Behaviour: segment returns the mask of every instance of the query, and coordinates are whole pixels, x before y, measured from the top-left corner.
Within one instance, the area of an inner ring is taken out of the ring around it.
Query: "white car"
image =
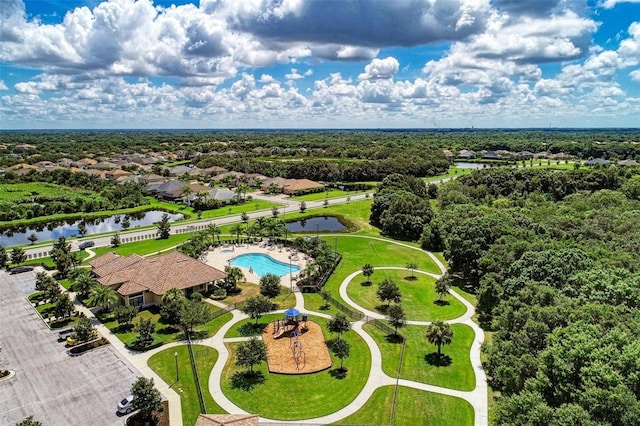
[[[133,395],[129,395],[117,403],[117,410],[119,413],[126,414],[130,413],[134,409],[132,404],[134,397]]]

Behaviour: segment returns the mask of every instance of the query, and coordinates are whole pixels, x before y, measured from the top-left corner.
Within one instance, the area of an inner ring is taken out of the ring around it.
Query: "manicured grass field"
[[[334,316],[339,312],[336,308],[329,304],[325,306],[325,303],[320,294],[316,293],[304,293],[304,306],[306,310],[319,312]]]
[[[312,201],[323,200],[326,198],[332,199],[331,198],[345,197],[349,195],[353,195],[357,192],[349,192],[341,190],[333,189],[334,190],[312,193],[299,196],[294,196],[290,198],[299,201]]]
[[[61,197],[68,196],[74,198],[79,196],[98,197],[97,193],[93,191],[75,189],[65,186],[41,182],[33,182],[29,183],[22,183],[0,184],[0,201],[28,201],[35,197]]]
[[[437,304],[439,297],[435,290],[435,279],[425,275],[414,273],[415,279],[411,279],[410,271],[376,270],[371,277],[371,283],[367,283],[363,275],[357,276],[348,286],[347,293],[354,302],[367,309],[384,313],[385,304],[378,300],[376,294],[380,282],[386,279],[391,279],[399,286],[402,297],[401,304],[408,320],[426,321],[454,319],[464,314],[466,309],[462,303],[450,295],[444,296],[442,300],[443,304]]]
[[[473,408],[469,403],[462,399],[400,386],[398,390],[394,420],[395,425],[427,425],[450,426],[472,426],[474,422],[474,413]],[[373,395],[362,408],[352,415],[342,420],[336,424],[366,424],[385,425],[390,424],[394,390],[394,386],[385,386],[375,390]]]
[[[419,250],[409,248],[386,241],[343,235],[335,237],[322,237],[333,246],[337,237],[338,252],[343,253],[343,258],[336,270],[329,279],[324,288],[339,300],[338,289],[343,280],[350,274],[361,269],[364,264],[369,263],[374,267],[385,266],[393,266],[404,267],[409,263],[417,263],[417,269],[438,274],[440,270],[430,257]],[[377,279],[375,272],[373,278]]]
[[[156,329],[154,335],[154,341],[166,343],[183,340],[185,335],[182,330],[176,329],[169,325],[160,322],[159,308],[155,307],[151,307],[146,309],[141,310],[133,320],[134,324],[142,318],[151,319],[156,325]],[[103,314],[99,314],[98,317],[103,323],[110,330],[124,343],[131,346],[138,335],[133,328],[123,330],[119,327],[117,322],[113,317],[113,312]],[[194,332],[194,337],[201,338],[211,337],[224,324],[231,319],[232,315],[227,313],[201,326],[195,327]],[[217,312],[220,308],[208,304],[212,312]]]
[[[91,249],[96,253],[96,257],[100,256],[108,252],[113,252],[122,256],[127,256],[135,253],[141,256],[158,252],[181,244],[190,238],[192,235],[185,233],[184,234],[172,235],[167,239],[156,239],[146,240],[123,244],[118,247],[98,247]],[[121,239],[127,235],[125,234],[121,234]]]
[[[173,389],[179,392],[181,401],[183,426],[194,426],[200,413],[200,409],[194,375],[192,370],[187,346],[183,345],[175,347],[169,348],[155,354],[148,359],[148,366],[168,384],[173,384]],[[209,390],[209,375],[218,357],[218,352],[212,348],[200,345],[192,345],[207,414],[222,414],[226,413],[213,399]],[[178,352],[178,372],[179,380],[176,384],[176,374],[174,353]]]
[[[354,332],[347,332],[343,336],[351,346],[349,357],[344,360],[344,367],[348,369],[346,376],[340,375],[336,370],[341,361],[332,356],[333,366],[329,370],[305,375],[269,374],[265,363],[254,369],[263,373],[266,380],[261,384],[257,384],[251,391],[232,387],[231,380],[233,374],[240,370],[235,365],[235,350],[239,344],[229,344],[230,358],[223,372],[221,379],[222,389],[227,397],[237,405],[247,411],[267,418],[283,420],[293,420],[309,418],[330,414],[347,405],[354,400],[365,384],[371,367],[371,359],[369,351],[363,339]],[[326,319],[310,317],[322,326],[325,338],[329,337],[325,324]]]
[[[236,304],[242,304],[249,298],[260,294],[260,287],[259,285],[247,282],[244,282],[239,285],[243,292],[218,300],[221,302],[229,305]],[[287,288],[281,287],[280,289],[280,293],[277,297],[273,298],[273,302],[277,304],[279,309],[287,309],[296,305],[295,295]]]
[[[461,168],[451,165],[447,173],[435,176],[431,176],[422,179],[426,182],[433,182],[448,178],[455,177],[471,173],[474,169],[469,169]]]
[[[201,219],[210,219],[233,215],[238,215],[244,212],[250,213],[256,211],[270,209],[275,206],[282,207],[282,203],[277,202],[274,198],[274,202],[254,199],[241,204],[225,206],[218,209],[203,211],[201,215]],[[152,205],[178,213],[181,213],[187,215],[192,219],[196,219],[198,212],[191,207],[184,205],[162,201],[154,200]]]
[[[282,320],[285,316],[281,313],[273,313],[264,315],[258,320],[257,325],[255,319],[248,318],[240,321],[235,324],[229,329],[224,337],[226,338],[243,337],[261,334],[263,329],[269,325],[269,324],[277,319]]]
[[[404,379],[465,391],[469,391],[475,389],[475,376],[470,360],[469,355],[474,336],[473,329],[463,324],[454,324],[450,326],[453,331],[453,340],[451,344],[442,347],[442,352],[445,356],[446,365],[442,365],[434,354],[437,352],[437,347],[426,340],[426,326],[407,326],[398,331],[406,338],[406,345],[400,377]],[[364,328],[374,339],[382,351],[383,371],[387,374],[395,378],[402,344],[392,339],[388,339],[384,333],[370,324],[365,324]]]

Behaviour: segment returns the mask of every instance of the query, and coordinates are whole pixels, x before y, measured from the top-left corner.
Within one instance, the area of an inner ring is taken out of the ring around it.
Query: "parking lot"
[[[65,344],[57,341],[58,333],[48,329],[25,297],[33,291],[35,272],[10,275],[5,272],[0,272],[0,362],[2,368],[16,371],[16,376],[0,383],[0,426],[12,425],[30,415],[47,426],[90,425],[122,425],[124,419],[116,414],[116,403],[129,393],[130,386],[140,374],[128,361],[119,358],[118,353],[109,345],[88,352],[76,357],[70,357],[66,352]]]

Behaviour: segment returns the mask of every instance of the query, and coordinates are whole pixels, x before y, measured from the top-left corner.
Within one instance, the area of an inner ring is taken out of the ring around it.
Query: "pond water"
[[[35,234],[38,238],[37,242],[53,241],[63,236],[68,238],[80,235],[79,226],[83,221],[86,228],[86,232],[85,236],[107,232],[111,232],[125,229],[127,220],[129,223],[128,229],[133,229],[137,227],[151,225],[160,221],[162,216],[166,212],[153,210],[129,215],[118,215],[96,219],[78,220],[70,223],[62,221],[58,222],[51,222],[39,225],[33,225],[30,227],[21,227],[17,229],[9,229],[5,230],[0,233],[0,244],[4,247],[23,244],[30,244],[28,238],[31,234]],[[183,218],[183,214],[169,214],[169,220],[172,222]]]
[[[293,222],[289,222],[285,224],[288,230],[295,232],[308,232],[331,231],[341,231],[347,228],[335,216],[323,216],[321,217],[315,217]]]
[[[240,255],[230,260],[229,263],[234,266],[248,268],[252,268],[255,273],[261,278],[266,274],[271,273],[281,277],[290,273],[295,273],[300,271],[300,267],[278,261],[265,254],[252,253]]]
[[[462,169],[481,169],[490,166],[486,163],[481,163],[461,162],[455,162],[454,165],[455,166]]]

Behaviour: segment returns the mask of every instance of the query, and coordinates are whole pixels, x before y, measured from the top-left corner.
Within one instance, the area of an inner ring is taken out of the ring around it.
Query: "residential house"
[[[223,181],[230,180],[232,186],[236,186],[239,179],[243,177],[244,173],[233,171],[228,171],[230,172],[221,173],[212,177],[212,181],[216,183],[219,183]]]
[[[606,166],[610,165],[610,161],[602,159],[603,158],[596,158],[585,162],[584,165],[587,166],[593,166],[597,165]]]
[[[130,172],[118,169],[116,170],[110,170],[105,172],[105,177],[106,179],[115,180],[128,177],[132,175]]]
[[[638,166],[639,164],[638,162],[632,159],[627,159],[629,160],[622,160],[617,163],[619,167],[620,166],[629,167]]]
[[[320,183],[307,179],[296,179],[290,183],[284,186],[283,192],[288,195],[293,195],[299,193],[307,192],[315,190],[319,191],[324,189],[324,185]]]
[[[208,168],[202,169],[202,171],[205,175],[210,176],[214,176],[223,173],[227,172],[228,170],[222,167],[217,166],[213,166]]]
[[[276,192],[284,192],[284,187],[294,182],[293,180],[280,177],[275,177],[273,178],[269,178],[264,180],[261,185],[260,189],[265,192],[272,191],[272,187]]]
[[[471,159],[476,157],[476,152],[471,150],[463,149],[464,150],[460,150],[457,156],[457,158],[462,159]]]
[[[160,304],[164,293],[170,289],[176,288],[184,291],[187,297],[194,292],[207,292],[212,285],[226,277],[226,273],[176,251],[170,253],[149,258],[144,258],[135,254],[124,257],[110,252],[94,259],[89,262],[100,284],[108,286],[117,291],[125,305],[139,306],[151,304]]]

